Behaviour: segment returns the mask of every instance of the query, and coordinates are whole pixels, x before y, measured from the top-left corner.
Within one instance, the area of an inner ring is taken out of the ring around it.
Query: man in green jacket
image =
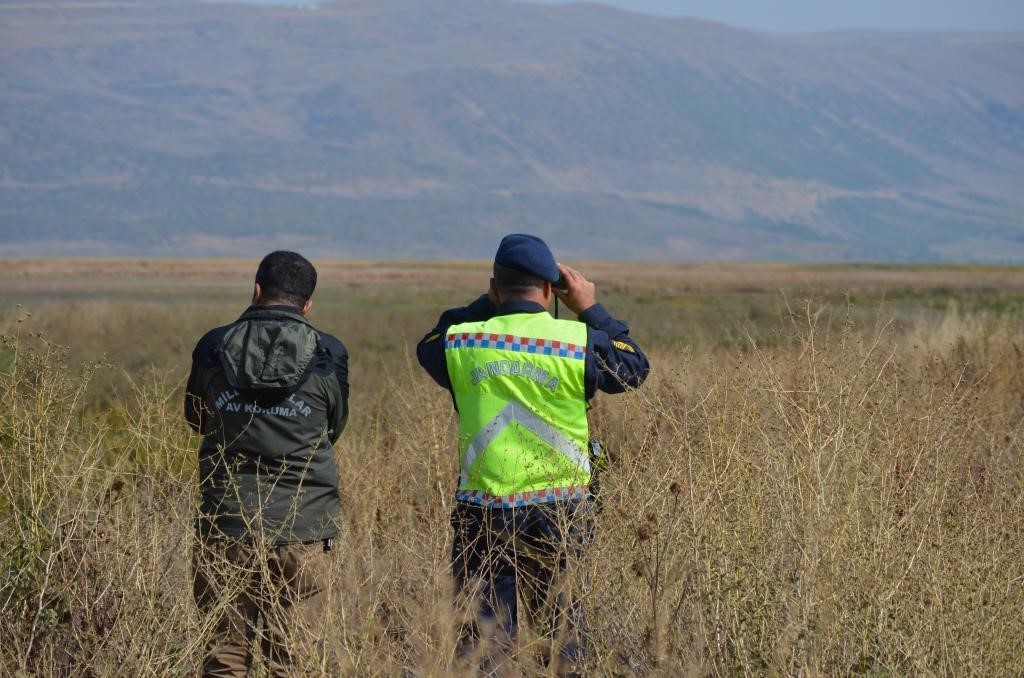
[[[342,432],[348,417],[348,355],[339,339],[315,329],[307,319],[316,282],[316,269],[298,253],[277,251],[266,256],[258,267],[251,306],[236,322],[210,331],[195,346],[185,398],[185,417],[190,426],[204,437],[199,448],[200,505],[196,525],[199,540],[194,563],[194,595],[200,610],[216,621],[202,672],[204,676],[245,675],[252,658],[251,650],[256,634],[273,675],[320,672],[324,667],[323,606],[330,575],[330,553],[338,528],[339,500],[338,476],[332,447]]]

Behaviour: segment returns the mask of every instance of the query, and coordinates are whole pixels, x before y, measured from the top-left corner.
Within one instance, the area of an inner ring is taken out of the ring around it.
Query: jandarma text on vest
[[[553,393],[556,391],[559,381],[557,377],[551,376],[549,372],[529,362],[523,361],[498,360],[486,362],[486,368],[477,365],[471,369],[471,382],[474,387],[487,379],[497,376],[514,376],[534,380]]]

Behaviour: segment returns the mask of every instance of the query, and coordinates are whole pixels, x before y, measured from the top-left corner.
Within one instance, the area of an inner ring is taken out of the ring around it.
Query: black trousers
[[[584,556],[594,534],[594,510],[591,498],[512,508],[492,508],[463,503],[456,503],[451,520],[454,533],[452,560],[457,596],[474,619],[465,626],[460,652],[462,656],[479,656],[483,667],[497,668],[514,653],[520,623],[528,623],[536,634],[547,642],[540,655],[554,658],[561,673],[570,674],[580,671],[587,658],[586,630],[582,597],[587,588],[586,580],[577,564]]]

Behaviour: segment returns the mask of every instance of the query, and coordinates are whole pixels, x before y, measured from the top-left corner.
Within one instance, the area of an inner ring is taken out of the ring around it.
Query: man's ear
[[[313,304],[312,298],[308,298],[303,305],[301,309],[301,313],[303,316],[307,316]]]
[[[253,305],[257,305],[262,297],[262,286],[258,283],[254,283],[252,302]]]
[[[544,302],[543,304],[546,309],[549,306],[552,300],[553,294],[553,286],[551,282],[545,280],[542,291]]]
[[[489,282],[488,296],[493,304],[496,306],[500,305],[500,295],[496,286],[495,279],[492,277]]]

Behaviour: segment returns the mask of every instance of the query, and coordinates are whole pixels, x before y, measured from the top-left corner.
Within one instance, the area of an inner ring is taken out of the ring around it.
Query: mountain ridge
[[[46,254],[59,243],[90,240],[83,253],[229,254],[284,243],[352,257],[480,257],[504,231],[532,230],[586,258],[1024,261],[1024,198],[1019,191],[1024,159],[1024,34],[915,34],[911,37],[762,34],[702,21],[651,17],[591,4],[552,6],[507,2],[343,2],[308,8],[146,1],[84,5],[64,2],[27,8],[0,3],[0,161],[0,254]]]

